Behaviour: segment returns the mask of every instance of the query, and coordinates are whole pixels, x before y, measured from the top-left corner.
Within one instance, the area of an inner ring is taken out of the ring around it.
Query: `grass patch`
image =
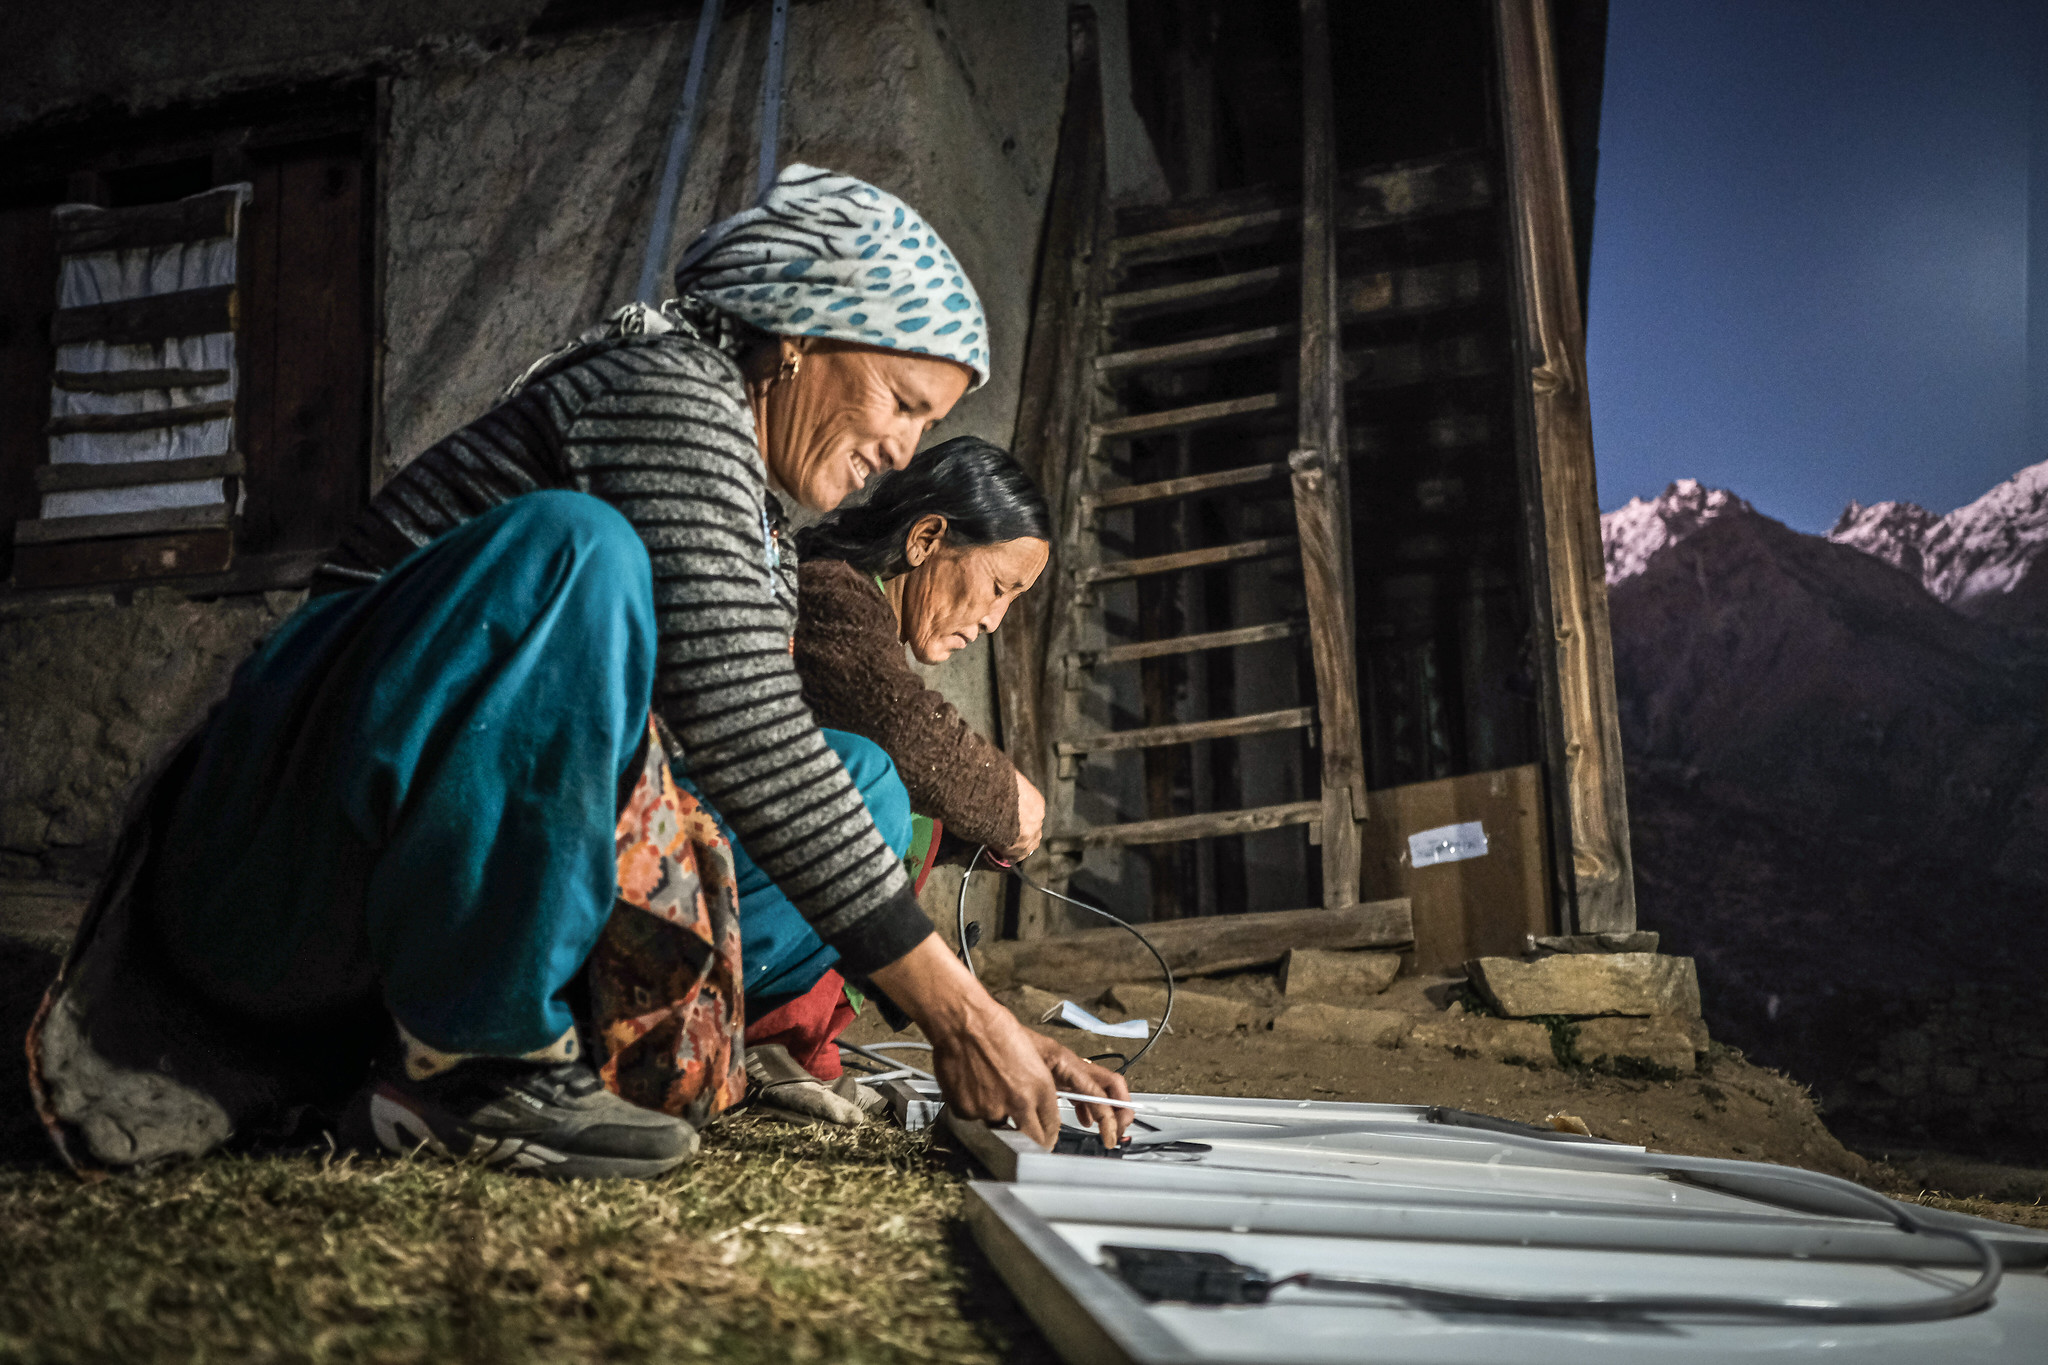
[[[1675,1068],[1664,1066],[1645,1058],[1629,1056],[1602,1057],[1591,1067],[1594,1071],[1624,1080],[1670,1082],[1682,1079],[1684,1074]]]
[[[7,1361],[680,1361],[996,1361],[1042,1350],[960,1227],[961,1184],[921,1137],[889,1129],[797,1129],[745,1117],[714,1127],[697,1162],[660,1181],[552,1183],[430,1161],[313,1156],[229,1156],[83,1185],[59,1170],[0,1170],[0,1356]]]
[[[1558,1065],[1568,1070],[1585,1070],[1588,1066],[1578,1050],[1579,1022],[1566,1015],[1531,1015],[1530,1021],[1542,1025],[1549,1033],[1554,1057]]]

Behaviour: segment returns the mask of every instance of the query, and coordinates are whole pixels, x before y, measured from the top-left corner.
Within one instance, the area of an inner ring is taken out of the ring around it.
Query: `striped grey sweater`
[[[572,489],[596,495],[623,512],[646,544],[652,561],[658,646],[653,705],[682,750],[676,757],[754,858],[858,976],[894,961],[932,932],[897,861],[878,834],[856,789],[803,702],[790,651],[796,613],[795,555],[787,537],[779,535],[780,569],[770,570],[770,527],[780,527],[781,507],[767,491],[740,369],[726,352],[678,333],[622,338],[578,350],[494,409],[415,458],[381,490],[343,539],[317,586],[328,590],[374,581],[419,546],[471,517],[535,489]]]

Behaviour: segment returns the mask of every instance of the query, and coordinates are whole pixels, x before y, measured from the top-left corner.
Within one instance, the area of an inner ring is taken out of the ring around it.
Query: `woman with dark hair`
[[[799,620],[794,653],[806,700],[822,724],[871,738],[894,760],[916,811],[940,819],[955,837],[1010,858],[1026,856],[1039,844],[1043,797],[994,745],[974,732],[940,694],[927,688],[904,661],[904,647],[923,665],[937,664],[999,626],[1012,602],[1035,583],[1049,559],[1052,520],[1044,498],[1027,473],[1001,448],[975,437],[958,437],[915,457],[905,469],[882,476],[862,504],[837,510],[799,534]]]
[[[1039,844],[1045,804],[1038,790],[938,692],[927,687],[905,660],[905,647],[922,664],[937,664],[999,626],[1010,604],[1036,581],[1049,558],[1051,523],[1045,500],[1024,470],[1001,448],[975,437],[958,437],[917,455],[905,468],[879,476],[860,505],[841,507],[798,534],[799,613],[793,655],[805,702],[857,778],[863,743],[892,759],[908,802],[876,820],[910,831],[913,811],[926,818],[911,845],[911,863],[926,867],[938,830],[1011,859],[1029,855]],[[772,1085],[769,1096],[806,1117],[834,1117],[835,1105],[803,1084],[810,1074],[829,1081],[840,1074],[833,1040],[853,1017],[830,949],[764,877],[752,883],[742,866],[742,958],[746,965],[748,1065]]]

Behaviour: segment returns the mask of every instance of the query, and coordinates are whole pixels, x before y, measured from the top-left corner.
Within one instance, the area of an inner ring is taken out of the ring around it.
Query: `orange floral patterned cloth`
[[[660,732],[651,717],[646,761],[616,826],[618,900],[588,963],[592,1024],[605,1057],[599,1072],[608,1088],[634,1103],[702,1125],[740,1100],[744,1093],[744,1009],[737,886],[730,848],[711,815],[673,780]]]

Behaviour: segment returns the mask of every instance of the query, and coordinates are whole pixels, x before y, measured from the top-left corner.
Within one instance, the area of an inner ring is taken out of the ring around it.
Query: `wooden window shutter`
[[[52,213],[59,291],[49,330],[53,353],[46,462],[34,471],[40,515],[15,523],[15,580],[23,585],[223,572],[232,560],[243,460],[237,440],[239,228],[252,188],[238,183],[172,202],[120,209],[61,204]]]

